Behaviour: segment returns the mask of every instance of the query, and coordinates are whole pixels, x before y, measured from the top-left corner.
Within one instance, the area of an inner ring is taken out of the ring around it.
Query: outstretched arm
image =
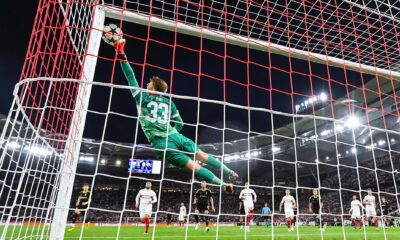
[[[135,89],[131,89],[131,92],[133,96],[138,104],[140,103],[140,94],[141,90],[139,85],[136,79],[135,74],[132,68],[127,60],[127,57],[124,51],[125,43],[126,43],[125,39],[122,39],[117,42],[119,43],[114,44],[114,48],[115,48],[118,55],[118,59],[119,59],[122,70],[128,82],[128,86],[135,87]],[[142,93],[142,97],[146,97],[147,95],[146,93]]]

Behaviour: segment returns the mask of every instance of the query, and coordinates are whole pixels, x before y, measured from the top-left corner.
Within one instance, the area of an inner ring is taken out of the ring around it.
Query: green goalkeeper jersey
[[[175,105],[169,98],[157,95],[149,95],[140,89],[134,73],[130,65],[127,61],[121,61],[121,66],[126,79],[128,80],[129,86],[136,87],[135,89],[130,89],[137,105],[140,124],[149,142],[152,142],[156,137],[163,138],[169,135],[177,133],[183,128],[183,122]],[[171,119],[174,123],[174,127],[170,125]]]

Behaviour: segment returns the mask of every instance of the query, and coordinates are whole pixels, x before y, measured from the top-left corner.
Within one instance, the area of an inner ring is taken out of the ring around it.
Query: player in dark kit
[[[206,214],[209,214],[209,206],[211,206],[211,211],[215,213],[214,202],[212,197],[212,193],[208,188],[207,190],[207,185],[205,181],[201,181],[201,187],[200,189],[196,191],[193,204],[195,205],[195,213],[194,217],[196,222],[195,229],[196,230],[198,230],[199,226],[199,215],[196,215],[200,213]],[[206,232],[210,231],[209,230],[209,217],[207,216],[203,216],[204,220],[206,224]]]
[[[389,214],[389,205],[390,205],[388,201],[387,201],[385,197],[382,197],[381,200],[381,206],[383,219],[384,225],[386,228],[389,225],[391,225],[390,217],[388,216]]]
[[[318,190],[316,189],[313,190],[313,194],[309,199],[309,212],[313,213],[315,215],[317,226],[318,227],[322,230],[325,230],[326,226],[325,224],[323,229],[322,227],[321,229],[321,224],[320,222],[321,218],[320,213],[321,215],[321,210],[323,206],[323,202],[319,195],[318,194]]]
[[[88,228],[89,226],[89,219],[85,217],[87,210],[89,204],[90,198],[89,184],[85,183],[83,186],[82,191],[79,192],[78,198],[76,202],[76,209],[72,217],[72,225],[70,229],[68,229],[68,231],[72,231],[75,227],[75,223],[76,223],[78,217],[81,216],[82,221],[85,219],[85,224],[86,222],[87,226]]]
[[[167,227],[171,227],[172,219],[172,214],[169,212],[172,212],[172,209],[169,207],[167,210],[168,212],[166,217]]]

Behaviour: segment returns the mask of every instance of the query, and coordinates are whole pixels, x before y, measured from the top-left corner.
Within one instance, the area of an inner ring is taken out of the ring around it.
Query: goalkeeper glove
[[[117,40],[119,41],[112,46],[115,48],[115,49],[118,55],[125,55],[124,49],[126,41],[124,40],[126,39],[119,39],[121,40]]]

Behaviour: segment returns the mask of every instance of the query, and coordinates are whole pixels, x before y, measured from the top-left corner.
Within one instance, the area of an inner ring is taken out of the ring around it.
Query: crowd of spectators
[[[350,204],[353,193],[360,199],[366,195],[366,189],[370,187],[377,193],[379,189],[379,195],[375,193],[378,203],[377,209],[380,213],[379,197],[385,196],[391,205],[392,216],[400,216],[398,211],[399,207],[396,197],[396,187],[400,182],[400,175],[387,170],[393,168],[400,168],[400,164],[396,155],[396,161],[390,161],[389,157],[384,157],[365,163],[362,168],[342,168],[338,171],[320,176],[320,193],[323,200],[323,207],[322,212],[325,219],[333,225],[333,219],[349,219]],[[134,207],[134,203],[137,192],[143,187],[145,181],[133,178],[129,188],[111,183],[102,183],[95,185],[92,191],[90,208],[88,216],[96,222],[108,222],[131,221],[139,215]],[[279,204],[283,195],[285,185],[292,186],[292,182],[297,182],[299,188],[291,190],[298,203],[297,211],[300,221],[306,222],[315,218],[308,212],[308,200],[312,192],[311,188],[301,186],[310,186],[310,176],[305,176],[295,180],[293,176],[288,176],[284,178],[280,178],[275,181],[280,183],[279,187],[269,186],[270,177],[258,175],[254,184],[258,187],[253,187],[258,195],[258,200],[255,206],[255,214],[261,214],[261,210],[265,203],[269,205],[274,215],[274,221],[283,221],[283,215],[279,211]],[[163,222],[168,211],[176,219],[180,204],[182,201],[193,214],[194,209],[191,205],[193,201],[193,194],[199,187],[199,183],[189,184],[190,180],[178,175],[175,181],[153,181],[153,188],[159,197],[159,202],[152,207],[157,214],[157,221]],[[210,186],[213,195],[216,211],[211,218],[216,221],[219,213],[219,220],[226,222],[238,222],[238,216],[230,216],[234,214],[239,215],[239,193],[242,188],[238,185],[234,194],[221,191],[218,187]],[[76,199],[79,188],[78,184],[72,199]],[[357,170],[363,174],[353,175]],[[71,208],[75,207],[72,200]],[[184,184],[179,182],[188,182]]]

